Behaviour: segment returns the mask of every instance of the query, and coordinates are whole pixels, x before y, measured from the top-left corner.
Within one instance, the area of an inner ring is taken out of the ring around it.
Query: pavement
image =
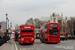
[[[28,44],[20,45],[17,41],[11,40],[11,44],[8,42],[1,46],[0,49],[1,50],[75,50],[75,40],[66,40],[68,41],[64,40],[66,41],[61,41],[60,43],[56,44],[48,44],[42,43],[39,39],[35,39],[35,43],[32,45],[33,44]]]
[[[0,45],[0,50],[16,50],[14,44],[14,40],[13,39],[9,41],[11,42],[4,43],[1,47]],[[11,43],[11,44],[10,45],[10,43]]]

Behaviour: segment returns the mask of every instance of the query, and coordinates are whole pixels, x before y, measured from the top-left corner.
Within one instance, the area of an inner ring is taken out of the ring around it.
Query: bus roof
[[[23,26],[34,26],[32,25],[20,25]]]
[[[58,23],[46,23],[44,24],[40,26],[42,26],[48,24],[60,24]]]

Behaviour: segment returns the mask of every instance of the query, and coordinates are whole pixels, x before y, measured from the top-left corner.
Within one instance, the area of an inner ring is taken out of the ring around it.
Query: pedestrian
[[[16,37],[18,41],[18,35],[19,35],[17,30],[16,33]]]
[[[0,39],[2,39],[3,41],[4,44],[5,42],[5,40],[3,39],[3,35],[5,35],[0,32]]]
[[[5,32],[3,38],[5,40],[5,44],[7,41],[7,34]]]
[[[1,35],[0,38],[1,39],[2,39]]]
[[[5,32],[4,34],[5,34],[3,38],[5,39],[5,42],[8,42],[11,44],[10,40],[9,42],[10,39],[9,33]]]

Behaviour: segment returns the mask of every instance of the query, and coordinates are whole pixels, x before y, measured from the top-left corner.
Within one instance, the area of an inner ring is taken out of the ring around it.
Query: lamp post
[[[8,32],[9,30],[9,18],[8,20]]]
[[[6,13],[6,32],[8,32],[7,27],[8,16],[7,18],[8,14]]]

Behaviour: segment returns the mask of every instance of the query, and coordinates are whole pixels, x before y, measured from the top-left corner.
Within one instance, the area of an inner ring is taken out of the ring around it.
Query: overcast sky
[[[26,20],[32,17],[33,18],[38,18],[45,17],[49,17],[53,12],[61,14],[62,12],[65,18],[66,15],[67,17],[74,16],[75,16],[75,0],[0,0],[0,21],[5,21],[6,20],[5,16],[6,18],[5,14],[8,13],[8,17],[10,21],[11,23],[12,21],[13,27],[14,29],[15,24],[20,24],[18,25],[22,24],[25,24]],[[54,6],[54,10],[53,8]]]

